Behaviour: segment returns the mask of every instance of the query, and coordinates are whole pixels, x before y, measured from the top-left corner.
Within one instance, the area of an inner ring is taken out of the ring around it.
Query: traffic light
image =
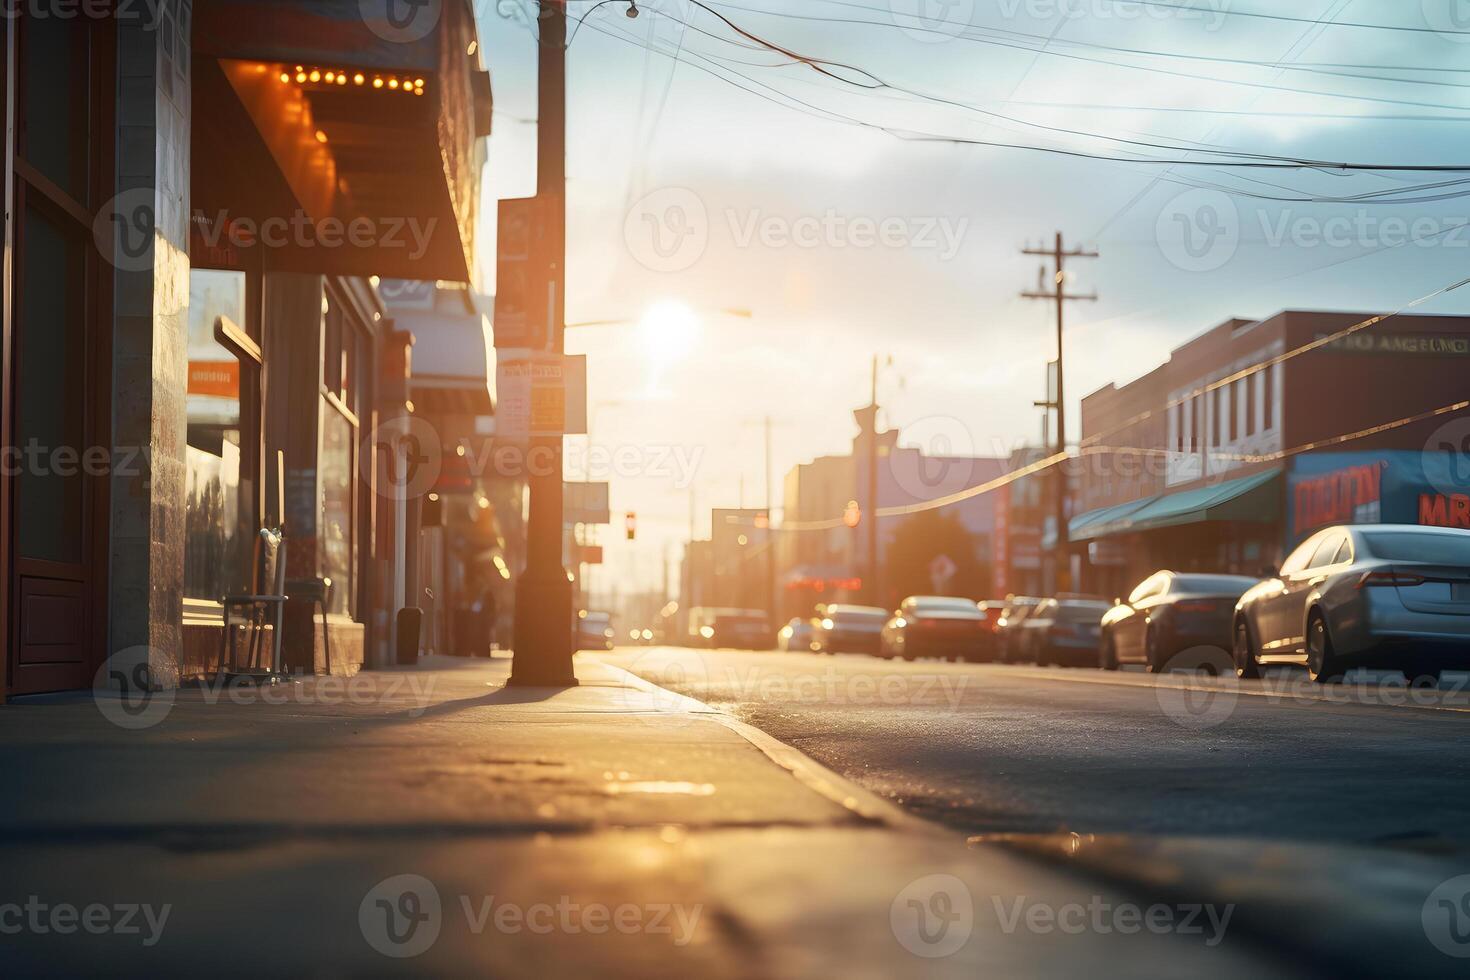
[[[625,519],[626,540],[632,541],[636,539],[637,523],[637,516],[635,512],[627,512]]]

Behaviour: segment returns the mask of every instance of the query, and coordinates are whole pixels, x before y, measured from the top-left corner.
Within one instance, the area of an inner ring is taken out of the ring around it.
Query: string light
[[[350,82],[358,87],[370,84],[375,89],[385,89],[420,95],[425,94],[426,79],[419,77],[408,79],[395,76],[367,75],[360,71],[354,72],[344,69],[297,65],[294,72],[284,69],[280,71],[279,78],[282,84],[289,84],[294,80],[299,86],[311,83],[345,87]],[[270,70],[265,66],[261,66],[261,72]]]

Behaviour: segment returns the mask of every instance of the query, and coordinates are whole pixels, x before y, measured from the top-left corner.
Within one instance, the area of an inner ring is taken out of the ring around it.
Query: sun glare
[[[650,384],[656,386],[664,373],[672,366],[688,357],[697,342],[700,326],[699,318],[691,308],[681,302],[669,300],[660,302],[648,310],[639,324],[639,333],[644,357],[650,372]]]

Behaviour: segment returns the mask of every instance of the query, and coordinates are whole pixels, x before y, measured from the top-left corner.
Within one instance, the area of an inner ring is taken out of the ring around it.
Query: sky
[[[878,355],[881,418],[904,442],[938,453],[999,455],[1040,438],[1046,364],[1055,356],[1054,307],[1019,297],[1037,285],[1040,260],[1020,253],[1063,232],[1067,245],[1095,249],[1101,257],[1071,264],[1068,288],[1100,299],[1067,307],[1067,406],[1074,440],[1082,395],[1147,373],[1181,343],[1230,317],[1263,318],[1285,308],[1393,312],[1470,274],[1470,199],[1458,197],[1465,174],[1226,166],[1247,160],[1391,166],[1470,165],[1470,150],[1453,138],[1470,106],[1470,21],[1460,0],[941,0],[662,0],[641,1],[636,21],[622,0],[599,5],[575,31],[568,55],[568,322],[627,320],[619,325],[568,329],[567,351],[588,354],[591,439],[568,438],[568,476],[611,480],[613,513],[638,512],[638,541],[606,529],[607,565],[593,574],[593,588],[655,588],[687,536],[692,494],[701,538],[717,506],[765,505],[764,418],[771,417],[776,508],[785,472],[819,455],[847,452],[856,429],[850,411],[867,402],[871,360]],[[497,98],[481,238],[484,285],[493,292],[494,200],[535,193],[536,90],[532,0],[477,0],[484,56]],[[1425,301],[1415,312],[1470,314],[1470,288]],[[738,33],[713,13],[787,52],[782,55]],[[574,20],[594,5],[573,0]]]

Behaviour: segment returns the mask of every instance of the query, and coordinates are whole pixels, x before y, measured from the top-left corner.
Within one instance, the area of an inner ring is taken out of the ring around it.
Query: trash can
[[[396,624],[396,664],[401,665],[416,665],[419,657],[423,616],[423,610],[417,607],[405,607],[398,612]]]

